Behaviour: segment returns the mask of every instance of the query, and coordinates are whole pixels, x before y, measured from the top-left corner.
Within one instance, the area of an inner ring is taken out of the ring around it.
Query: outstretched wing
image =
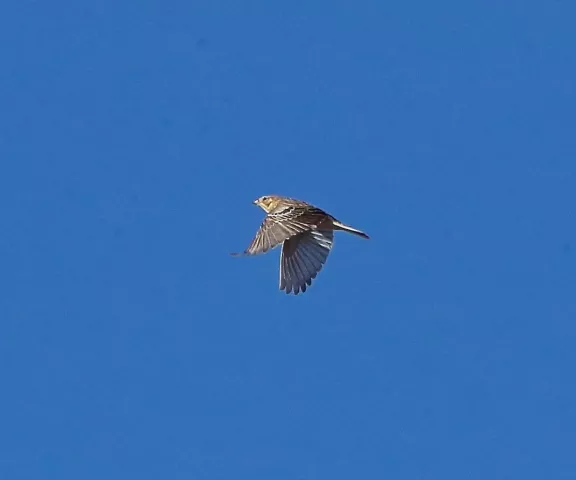
[[[333,244],[333,230],[312,230],[304,232],[292,237],[284,242],[281,255],[280,264],[280,289],[285,290],[287,294],[292,292],[297,295],[300,291],[305,292],[325,263]]]
[[[327,218],[325,212],[309,206],[284,205],[277,210],[270,212],[261,225],[256,235],[249,246],[243,253],[247,255],[254,255],[266,252],[298,234],[314,229]]]

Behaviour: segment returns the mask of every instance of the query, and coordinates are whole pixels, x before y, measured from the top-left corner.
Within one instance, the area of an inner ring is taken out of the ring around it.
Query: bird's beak
[[[258,200],[257,199],[253,201],[254,206],[255,205],[258,205]]]

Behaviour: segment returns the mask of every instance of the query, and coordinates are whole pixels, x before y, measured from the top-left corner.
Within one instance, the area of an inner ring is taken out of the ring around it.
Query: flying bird
[[[305,292],[319,272],[326,261],[333,244],[333,234],[335,230],[342,230],[369,240],[367,234],[341,222],[334,217],[319,208],[302,201],[291,198],[274,195],[268,195],[259,198],[253,202],[264,210],[267,214],[253,240],[244,252],[231,255],[254,255],[263,253],[282,244],[280,259],[280,281],[279,288],[288,294],[293,293],[297,296],[300,292]]]

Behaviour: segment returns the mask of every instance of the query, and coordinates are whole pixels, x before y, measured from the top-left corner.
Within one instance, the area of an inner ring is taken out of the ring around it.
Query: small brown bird
[[[274,195],[258,197],[253,203],[261,207],[267,214],[254,239],[245,251],[234,255],[253,255],[264,253],[282,243],[282,249],[280,259],[280,290],[297,295],[300,291],[305,292],[325,263],[333,244],[333,231],[342,230],[369,239],[368,235],[361,231],[342,223],[326,212],[305,202],[290,198]]]

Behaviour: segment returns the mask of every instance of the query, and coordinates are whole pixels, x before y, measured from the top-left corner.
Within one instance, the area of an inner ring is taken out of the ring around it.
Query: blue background
[[[205,0],[156,2],[3,2],[0,18],[0,479],[444,479],[576,479],[576,117],[576,5],[567,1],[270,2]],[[340,233],[326,267],[306,294],[294,297],[278,291],[278,251],[252,258],[232,258],[227,254],[247,247],[264,214],[250,202],[272,192],[308,200],[371,235],[370,242]]]

